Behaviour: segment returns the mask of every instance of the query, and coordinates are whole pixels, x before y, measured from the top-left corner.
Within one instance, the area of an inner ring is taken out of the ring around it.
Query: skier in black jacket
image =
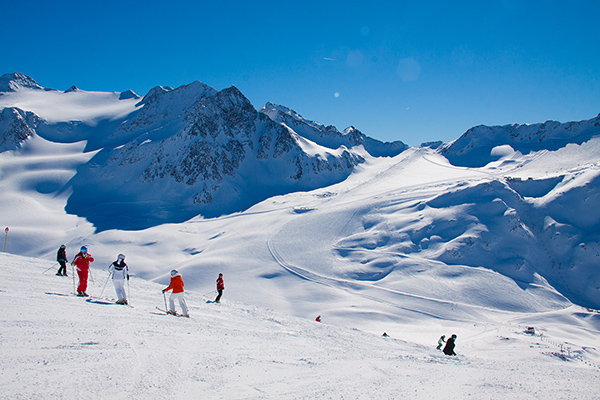
[[[68,262],[66,254],[66,247],[63,243],[58,250],[57,255],[57,260],[60,265],[58,272],[55,274],[58,276],[67,276],[66,263]]]
[[[451,355],[455,356],[456,354],[454,351],[455,345],[455,341],[457,337],[457,335],[453,334],[447,341],[443,351],[446,355]]]

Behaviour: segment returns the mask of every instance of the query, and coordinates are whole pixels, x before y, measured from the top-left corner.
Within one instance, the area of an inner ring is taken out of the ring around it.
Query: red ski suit
[[[89,264],[95,260],[89,253],[84,253],[79,252],[75,257],[72,262],[76,267],[77,272],[79,279],[79,285],[77,289],[78,292],[86,292],[87,288],[87,283],[89,268]]]

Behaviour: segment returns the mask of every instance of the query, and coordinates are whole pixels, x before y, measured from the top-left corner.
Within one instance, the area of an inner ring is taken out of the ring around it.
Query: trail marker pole
[[[9,229],[7,226],[5,229],[5,238],[3,252],[5,252],[6,251],[7,237],[9,230]]]

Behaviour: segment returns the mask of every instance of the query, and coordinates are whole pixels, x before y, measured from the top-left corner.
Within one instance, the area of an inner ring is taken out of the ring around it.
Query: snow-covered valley
[[[286,108],[270,104],[257,113],[237,94],[210,102],[217,92],[196,83],[177,89],[153,89],[144,99],[153,103],[157,113],[131,95],[70,91],[63,93],[29,87],[0,95],[0,107],[14,107],[15,98],[24,109],[4,108],[0,120],[4,150],[0,154],[0,223],[10,228],[2,261],[0,296],[2,303],[1,392],[9,398],[200,398],[273,398],[597,398],[600,372],[600,210],[600,117],[582,122],[473,128],[454,143],[405,148],[401,142],[386,145],[349,128],[343,132],[308,121]],[[196,148],[211,106],[221,122],[206,135],[221,152],[205,171],[219,172],[197,180],[215,185],[208,215],[181,219],[197,206],[178,202],[198,187],[175,179],[185,166],[199,165],[186,149]],[[94,257],[89,295],[103,298],[73,298],[73,281],[53,275],[57,248],[66,243],[69,262],[83,244]],[[103,292],[107,269],[118,253],[126,254],[131,273],[131,308],[110,304],[110,282]],[[164,307],[162,293],[172,268],[183,274],[191,316],[190,320],[162,315],[155,307]],[[281,141],[282,147],[248,135],[236,169],[226,140],[247,135],[235,122]],[[439,336],[457,334],[457,357],[446,357],[434,348]],[[241,200],[236,203],[248,205],[216,217],[220,199],[236,194]],[[224,304],[209,304],[218,272],[225,274]],[[152,184],[136,178],[153,165],[174,174],[156,175]],[[110,209],[100,229],[82,215],[102,215],[84,206]],[[70,113],[51,113],[75,97],[88,101]],[[227,101],[244,106],[247,119],[233,118]],[[187,111],[187,119],[172,118],[172,107]],[[67,204],[81,191],[74,214]],[[302,177],[289,177],[301,163]],[[153,96],[171,96],[171,101],[152,100]],[[262,159],[261,146],[274,152]]]

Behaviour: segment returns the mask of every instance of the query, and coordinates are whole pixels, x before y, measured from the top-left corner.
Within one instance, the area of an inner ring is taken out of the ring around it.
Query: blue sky
[[[65,90],[73,84],[84,90],[119,91],[131,89],[142,96],[155,85],[179,86],[198,80],[220,90],[235,84],[258,109],[268,100],[292,108],[306,118],[342,129],[352,125],[368,135],[386,141],[401,140],[412,146],[434,140],[453,141],[472,126],[543,122],[549,119],[564,121],[588,119],[600,114],[600,0],[546,1],[333,1],[325,2],[263,1],[259,2],[205,1],[26,1],[2,3],[0,73],[21,71],[44,86]]]

